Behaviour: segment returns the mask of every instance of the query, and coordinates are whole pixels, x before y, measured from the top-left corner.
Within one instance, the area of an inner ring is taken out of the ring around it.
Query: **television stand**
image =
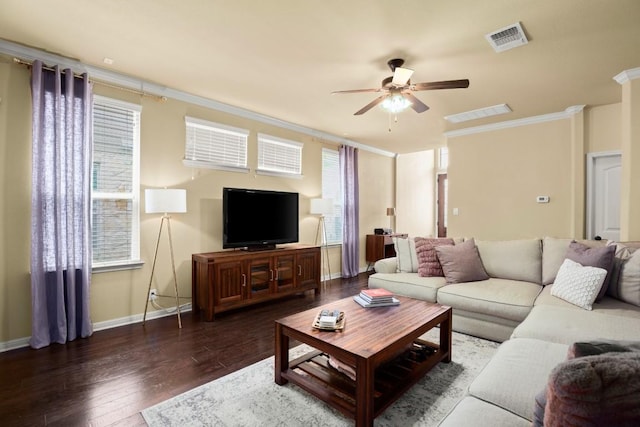
[[[216,313],[239,308],[266,301],[275,300],[293,294],[314,290],[317,295],[320,291],[320,247],[297,244],[292,245],[284,245],[278,248],[263,249],[255,252],[248,250],[239,251],[235,250],[192,254],[192,305],[194,313],[203,310],[206,321],[213,321]]]

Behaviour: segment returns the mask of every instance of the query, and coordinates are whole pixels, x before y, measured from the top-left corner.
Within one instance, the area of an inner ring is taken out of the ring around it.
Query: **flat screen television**
[[[298,242],[299,236],[299,194],[292,192],[273,191],[233,188],[223,188],[223,248],[246,248],[250,250],[272,249],[278,244]]]

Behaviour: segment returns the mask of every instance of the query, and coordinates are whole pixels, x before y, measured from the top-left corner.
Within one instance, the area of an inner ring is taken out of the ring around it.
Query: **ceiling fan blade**
[[[428,106],[421,101],[416,97],[410,93],[403,93],[403,96],[407,99],[412,102],[411,108],[418,113],[421,113],[428,110],[429,108]]]
[[[393,74],[392,84],[399,86],[403,86],[408,83],[410,78],[414,71],[411,69],[399,67],[394,68],[394,76]]]
[[[348,93],[354,93],[373,92],[379,92],[383,89],[379,88],[374,88],[370,89],[359,89],[351,90],[335,91],[331,92],[331,94]]]
[[[382,95],[371,102],[361,109],[355,113],[353,114],[356,115],[361,115],[368,111],[372,108],[381,103],[387,96],[388,95]]]
[[[465,88],[469,87],[469,79],[463,79],[461,80],[454,80],[434,82],[418,83],[414,84],[411,88],[416,91],[427,90],[448,89]]]

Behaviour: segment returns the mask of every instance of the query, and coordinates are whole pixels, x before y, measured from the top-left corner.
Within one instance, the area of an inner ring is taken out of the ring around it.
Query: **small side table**
[[[367,271],[371,268],[376,261],[382,259],[396,256],[392,237],[407,238],[408,234],[395,233],[395,234],[378,235],[374,234],[370,234],[366,236],[366,260],[368,264]]]

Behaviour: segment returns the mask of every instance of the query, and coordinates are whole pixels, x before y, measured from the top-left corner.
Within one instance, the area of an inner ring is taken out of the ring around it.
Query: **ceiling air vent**
[[[496,52],[501,52],[529,43],[519,22],[488,34],[485,36]]]

